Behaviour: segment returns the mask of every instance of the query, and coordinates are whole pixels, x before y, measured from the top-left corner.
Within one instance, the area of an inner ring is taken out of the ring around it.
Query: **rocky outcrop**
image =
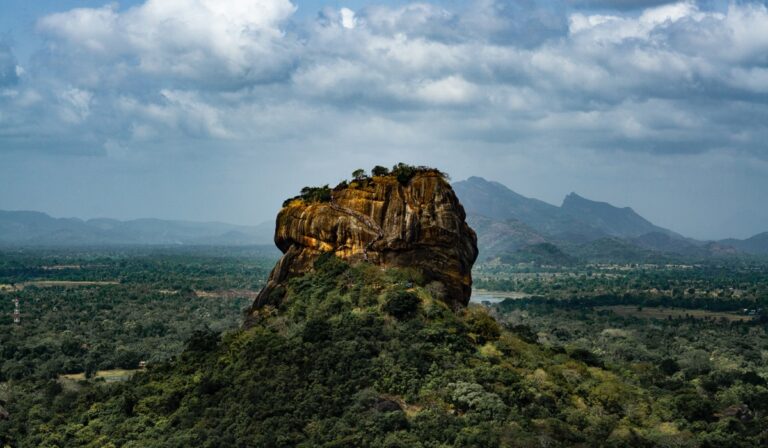
[[[371,263],[385,267],[409,267],[418,269],[427,281],[441,282],[445,291],[444,300],[453,307],[466,306],[471,293],[471,268],[478,255],[477,238],[474,231],[465,222],[465,213],[450,185],[437,170],[420,171],[405,181],[392,175],[377,176],[356,181],[331,191],[329,200],[309,201],[299,198],[287,202],[276,218],[275,243],[284,254],[273,270],[266,285],[254,303],[252,311],[267,305],[279,305],[285,290],[285,283],[289,278],[308,272],[319,255],[330,252],[352,263]]]

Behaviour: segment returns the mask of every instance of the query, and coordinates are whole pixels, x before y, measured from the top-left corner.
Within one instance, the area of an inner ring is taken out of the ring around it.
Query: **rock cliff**
[[[343,183],[334,189],[303,189],[304,195],[287,201],[276,218],[275,243],[284,254],[273,270],[266,285],[254,303],[252,312],[266,305],[278,305],[284,293],[285,282],[290,278],[311,271],[314,262],[320,255],[329,252],[352,263],[368,262],[384,267],[409,267],[418,269],[427,281],[441,282],[445,291],[444,300],[454,308],[467,305],[471,292],[471,268],[478,255],[477,238],[474,231],[465,223],[465,213],[450,185],[438,170],[422,169],[413,172],[406,178],[392,174],[359,178],[349,184]]]

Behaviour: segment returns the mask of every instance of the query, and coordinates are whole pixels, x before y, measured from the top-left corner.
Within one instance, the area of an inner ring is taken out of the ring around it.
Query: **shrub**
[[[417,172],[415,167],[403,163],[399,163],[392,168],[392,173],[397,179],[401,184],[407,184],[410,180]]]
[[[306,322],[302,337],[303,341],[308,342],[317,342],[326,341],[331,338],[331,327],[324,319],[311,319]]]
[[[669,358],[664,358],[661,362],[659,366],[660,370],[668,376],[672,375],[680,370],[679,364],[673,359]]]
[[[218,344],[220,339],[219,334],[206,327],[206,328],[195,331],[187,342],[186,347],[186,351],[191,352],[208,352],[215,348]],[[139,360],[137,358],[134,364],[138,364]]]
[[[396,290],[387,294],[386,301],[383,307],[383,310],[390,315],[399,319],[406,319],[414,316],[418,310],[420,303],[419,298],[411,292],[403,290]]]
[[[363,179],[367,176],[365,170],[361,169],[357,169],[352,172],[352,177],[354,180],[358,180],[358,181]]]
[[[349,269],[349,264],[337,257],[330,251],[319,256],[315,261],[313,265],[315,271],[319,274],[334,278]]]
[[[473,411],[486,420],[502,420],[508,412],[508,408],[504,403],[499,396],[494,393],[486,391],[481,384],[460,381],[448,384],[450,393],[450,401],[459,409],[465,412],[469,411]]]
[[[485,312],[485,310],[476,307],[472,307],[466,310],[465,320],[469,333],[474,336],[475,340],[479,344],[498,340],[501,334],[501,330],[496,320]]]
[[[577,348],[572,350],[570,354],[571,357],[588,365],[594,367],[604,367],[603,361],[595,354],[587,349],[581,348]]]
[[[295,200],[300,199],[308,203],[329,202],[331,199],[332,190],[327,184],[321,187],[310,187],[306,186],[301,189],[300,195],[290,198],[283,202],[283,207],[285,207]]]

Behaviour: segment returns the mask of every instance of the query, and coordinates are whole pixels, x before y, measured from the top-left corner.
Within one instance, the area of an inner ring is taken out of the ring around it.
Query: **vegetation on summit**
[[[372,178],[381,177],[390,177],[395,179],[401,184],[406,185],[415,175],[429,173],[436,174],[447,179],[447,175],[435,168],[424,166],[413,166],[401,162],[393,166],[391,170],[385,167],[377,165],[371,171],[370,177],[364,169],[357,169],[353,171],[351,180],[342,180],[337,186],[332,189],[327,184],[320,187],[312,187],[306,186],[302,188],[299,195],[288,199],[283,202],[283,208],[295,201],[300,201],[303,203],[316,203],[329,202],[332,198],[332,192],[348,188],[353,188],[366,187],[371,183]]]

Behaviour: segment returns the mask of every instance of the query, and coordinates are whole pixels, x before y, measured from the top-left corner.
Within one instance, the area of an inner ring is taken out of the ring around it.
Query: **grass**
[[[521,299],[530,297],[532,295],[524,292],[514,291],[502,291],[479,289],[473,289],[472,294],[478,298],[478,300],[482,300],[481,298],[491,297],[497,299]]]
[[[196,296],[202,298],[222,298],[226,299],[241,298],[246,298],[255,299],[260,292],[256,290],[240,289],[234,289],[210,291],[198,290],[194,290]]]
[[[103,379],[106,383],[125,381],[129,379],[137,372],[141,371],[143,369],[115,369],[111,370],[104,370],[98,371],[94,374],[93,379]],[[59,380],[63,382],[71,381],[70,382],[85,381],[85,373],[78,373],[76,374],[64,374],[59,376]]]
[[[598,311],[603,310],[610,311],[621,316],[630,316],[651,319],[683,318],[690,317],[698,319],[737,321],[751,321],[754,316],[749,316],[738,313],[728,312],[718,312],[695,309],[674,308],[660,307],[643,307],[623,305],[616,305],[612,306],[606,306],[594,307]]]
[[[31,281],[13,285],[7,284],[0,284],[0,291],[20,291],[27,287],[68,287],[93,286],[116,285],[120,283],[117,281],[72,281],[50,280],[40,280],[38,281]]]

